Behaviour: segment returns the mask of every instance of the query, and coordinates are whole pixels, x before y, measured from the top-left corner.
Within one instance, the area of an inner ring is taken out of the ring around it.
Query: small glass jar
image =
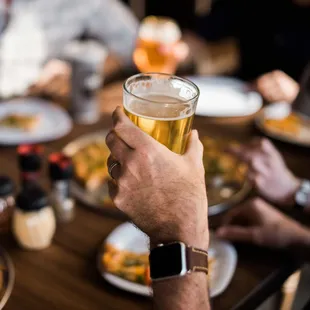
[[[46,248],[51,244],[56,228],[56,222],[54,213],[52,207],[48,205],[48,198],[44,191],[38,187],[32,187],[23,190],[17,197],[16,202],[16,206],[13,217],[13,232],[17,241],[21,247],[30,250],[40,250]]]
[[[53,208],[55,212],[57,220],[60,222],[68,222],[73,220],[75,213],[75,203],[74,199],[70,196],[70,188],[71,180],[73,176],[73,165],[71,159],[61,153],[52,153],[49,157],[49,175],[51,183],[51,188],[50,201]]]
[[[0,233],[6,233],[9,231],[11,222],[11,218],[13,213],[15,202],[15,200],[13,194],[14,188],[14,184],[12,180],[8,177],[4,176],[0,176]]]

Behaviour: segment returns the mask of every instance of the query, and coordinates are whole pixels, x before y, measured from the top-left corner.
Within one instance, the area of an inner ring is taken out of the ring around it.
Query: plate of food
[[[227,141],[223,139],[215,139],[205,136],[200,139],[204,146],[203,160],[205,169],[206,185],[208,194],[209,210],[209,216],[213,216],[221,213],[243,201],[248,196],[252,189],[251,185],[247,180],[247,165],[241,161],[235,156],[225,150],[231,145],[236,144],[236,142]]]
[[[75,177],[72,186],[72,194],[83,203],[91,207],[110,213],[121,214],[113,205],[108,193],[107,181],[109,178],[107,164],[107,160],[110,153],[105,143],[106,131],[102,131],[85,135],[70,143],[64,148],[63,152],[68,156],[72,158],[75,170]],[[204,164],[206,171],[206,181],[208,193],[209,209],[209,216],[216,215],[239,203],[244,200],[251,190],[251,186],[246,180],[246,175],[247,167],[234,156],[224,151],[230,142],[217,140],[207,137],[203,137],[202,141],[204,145]]]
[[[3,309],[9,298],[11,294],[14,284],[15,278],[15,274],[14,267],[9,256],[4,250],[4,249],[0,247],[0,309]]]
[[[132,224],[128,222],[122,224],[112,231],[103,244],[99,251],[97,261],[99,272],[106,281],[115,286],[126,291],[146,296],[152,296],[151,282],[149,270],[149,263],[148,259],[149,253],[149,238]],[[237,261],[237,253],[234,247],[230,243],[220,240],[211,233],[211,238],[209,250],[209,279],[210,293],[211,297],[215,297],[221,294],[228,286],[235,272]]]
[[[116,208],[114,208],[111,199],[109,198],[107,182],[109,178],[107,164],[107,160],[110,153],[108,148],[105,143],[106,131],[100,131],[93,133],[84,135],[70,143],[63,149],[64,154],[72,158],[75,172],[74,180],[72,183],[71,190],[73,195],[82,202],[91,207],[104,211],[118,212]]]
[[[49,102],[35,98],[27,98],[1,102],[0,106],[0,144],[5,145],[15,145],[27,143],[38,143],[50,141],[58,139],[69,133],[72,127],[72,122],[66,111],[60,107]]]
[[[263,101],[261,96],[250,88],[248,84],[240,80],[234,78],[224,77],[193,76],[193,77],[187,77],[198,86],[200,90],[200,95],[196,111],[196,115],[212,117],[238,117],[251,115],[257,112],[261,109]]]
[[[283,102],[278,102],[280,103],[275,103],[268,106],[263,109],[256,118],[255,122],[258,128],[267,135],[271,137],[282,141],[287,142],[294,144],[303,146],[310,147],[310,118],[292,110],[291,105],[287,103]]]

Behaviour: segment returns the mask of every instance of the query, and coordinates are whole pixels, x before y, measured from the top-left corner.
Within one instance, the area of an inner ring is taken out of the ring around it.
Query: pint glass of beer
[[[190,132],[199,95],[199,89],[195,84],[188,80],[176,76],[159,73],[148,73],[131,76],[123,85],[123,103],[125,112],[132,122],[141,129],[167,147],[172,151],[176,153],[183,154],[185,151]]]
[[[177,62],[173,54],[166,53],[164,54],[159,50],[163,47],[170,47],[180,41],[181,37],[181,31],[177,24],[172,19],[161,17],[149,16],[142,21],[139,32],[136,48],[133,55],[133,60],[140,72],[162,72],[171,73],[171,68],[176,68]]]

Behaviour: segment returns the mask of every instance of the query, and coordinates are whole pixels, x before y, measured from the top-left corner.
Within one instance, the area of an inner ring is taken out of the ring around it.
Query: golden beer
[[[146,105],[142,105],[137,101],[133,101],[129,107],[125,107],[125,112],[133,123],[145,132],[167,147],[172,151],[176,153],[183,154],[185,151],[192,125],[193,119],[193,114],[182,116],[183,112],[187,110],[187,106],[179,99],[163,95],[150,95],[144,98],[146,99],[169,104],[169,106],[164,109],[159,105],[152,106]]]
[[[139,74],[128,79],[124,85],[124,109],[126,114],[135,125],[174,152],[180,154],[185,152],[187,143],[191,129],[199,93],[197,86],[190,81],[170,75],[153,73],[151,74]]]
[[[140,72],[168,72],[175,69],[177,65],[177,61],[172,53],[162,53],[160,49],[165,46],[169,48],[178,42],[181,38],[181,31],[175,22],[171,19],[160,17],[151,16],[144,19],[141,24],[136,48],[133,55],[133,60]]]

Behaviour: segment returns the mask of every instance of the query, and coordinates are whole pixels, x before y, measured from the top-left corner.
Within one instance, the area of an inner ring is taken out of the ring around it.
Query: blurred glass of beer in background
[[[147,74],[139,74],[131,77],[124,83],[123,90],[124,90],[123,101],[125,112],[132,122],[141,129],[174,152],[181,154],[185,152],[187,143],[191,129],[195,111],[199,95],[199,90],[197,86],[188,80],[171,75],[158,73],[151,73]]]
[[[177,62],[172,52],[162,52],[162,48],[168,49],[172,47],[181,40],[181,31],[177,24],[172,19],[161,17],[149,16],[142,21],[139,32],[136,48],[133,55],[134,62],[140,72],[156,72],[171,73],[176,70]]]

